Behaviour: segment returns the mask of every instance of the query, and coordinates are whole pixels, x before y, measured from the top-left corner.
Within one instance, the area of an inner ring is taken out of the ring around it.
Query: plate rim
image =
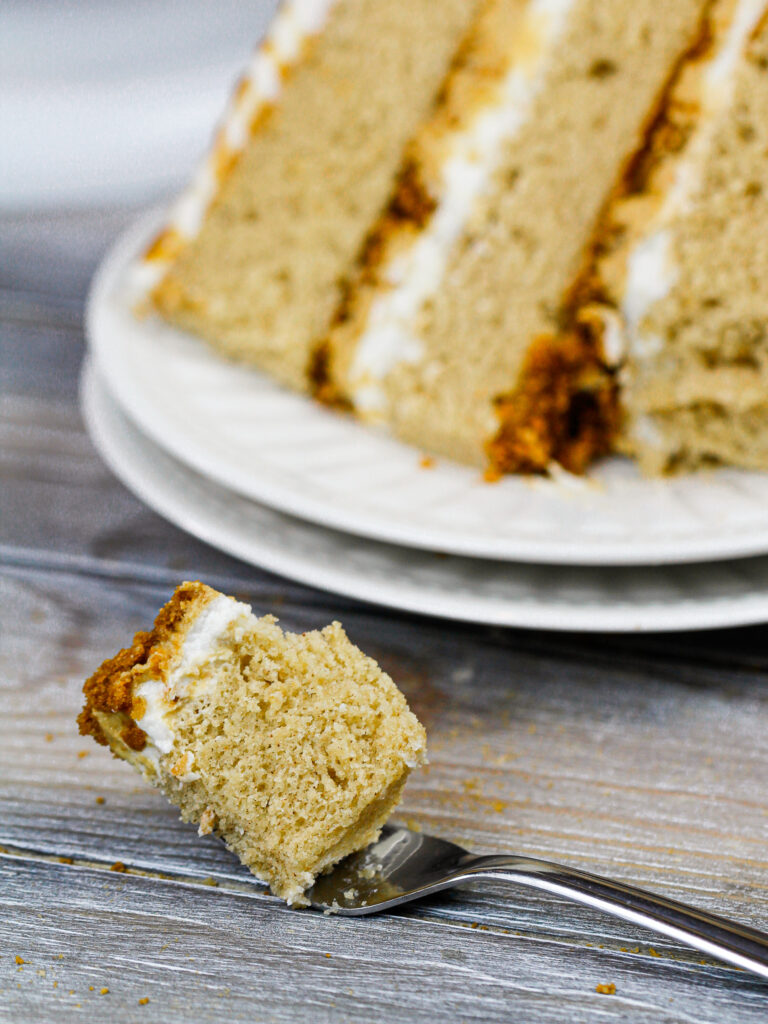
[[[133,315],[125,300],[126,278],[143,247],[163,222],[164,212],[156,207],[140,217],[118,237],[103,258],[93,278],[87,300],[85,321],[88,346],[112,395],[126,414],[160,447],[203,476],[247,498],[312,523],[372,540],[399,546],[485,560],[527,562],[532,564],[595,567],[656,566],[721,561],[768,554],[768,523],[758,531],[733,531],[714,542],[688,541],[679,534],[661,541],[643,542],[632,551],[625,541],[604,540],[593,548],[585,547],[583,537],[576,543],[530,538],[478,538],[433,526],[405,525],[385,517],[360,519],[359,514],[276,481],[246,474],[239,466],[220,462],[211,454],[191,445],[172,416],[166,416],[138,391],[123,387],[120,369],[121,346],[113,340],[124,331],[141,333],[144,322]],[[246,368],[291,401],[310,402],[306,397],[290,392],[254,368]],[[164,328],[196,343],[224,365],[235,366],[191,334],[164,324]],[[358,437],[365,437],[370,429],[356,422],[352,426]],[[401,445],[413,457],[415,466],[419,453],[416,447]],[[458,467],[468,473],[480,473],[464,467]],[[655,478],[648,483],[657,486]]]
[[[400,585],[397,596],[376,584],[369,586],[365,577],[309,566],[307,562],[265,544],[254,554],[259,539],[244,542],[221,535],[221,523],[210,521],[188,502],[159,489],[148,477],[145,459],[140,471],[127,460],[114,436],[104,427],[105,417],[98,411],[99,402],[112,404],[124,422],[124,427],[139,436],[144,444],[176,463],[178,468],[203,487],[227,490],[178,460],[153,442],[124,412],[91,360],[85,359],[80,380],[81,407],[86,428],[95,447],[111,471],[137,497],[165,519],[204,542],[247,563],[315,588],[365,602],[371,606],[444,619],[493,626],[595,634],[604,633],[658,633],[752,625],[768,620],[768,588],[764,594],[749,593],[742,600],[681,602],[676,609],[669,603],[628,606],[622,601],[610,609],[592,602],[554,602],[547,612],[540,601],[494,601],[491,597],[478,602],[474,607],[445,592]],[[267,514],[298,522],[302,528],[318,535],[337,532],[262,505]],[[661,567],[625,567],[623,572],[674,572],[675,566]],[[383,549],[396,546],[363,538],[352,538],[354,544]],[[610,572],[610,567],[571,567],[570,572],[590,574]],[[556,567],[519,564],[517,570],[554,572]],[[416,557],[436,560],[440,555],[424,551]],[[705,564],[701,567],[716,572],[721,566]],[[455,556],[455,560],[473,565],[473,560]],[[238,495],[240,502],[260,504]],[[601,616],[598,629],[594,615]]]

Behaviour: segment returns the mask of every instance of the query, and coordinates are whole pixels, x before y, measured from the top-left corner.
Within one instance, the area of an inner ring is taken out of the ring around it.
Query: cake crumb
[[[653,957],[660,958],[661,956],[653,947],[649,947],[648,951],[651,956]]]
[[[325,956],[327,958],[331,958],[331,954],[330,953],[326,953]]]
[[[127,871],[126,865],[123,862],[117,861],[110,866],[109,870],[115,872],[123,873]]]
[[[54,738],[54,734],[49,732],[47,733],[46,733],[44,738],[46,742],[52,742]]]
[[[492,484],[498,483],[503,478],[503,472],[492,466],[488,466],[483,473],[483,479],[485,483]]]
[[[138,1004],[144,1006],[142,1005],[147,1005],[149,1002],[149,998],[147,997],[143,997],[138,1000]]]
[[[102,796],[97,796],[95,799],[96,804],[103,805],[105,802],[105,798]]]
[[[612,995],[616,993],[616,987],[614,983],[608,983],[604,984],[600,984],[596,985],[595,991],[599,994],[603,994]]]
[[[215,826],[217,818],[215,810],[212,806],[208,806],[203,812],[201,816],[198,831],[198,835],[203,836],[211,833]]]
[[[82,750],[77,752],[77,757],[81,759],[82,759],[88,756],[89,752],[88,750]]]
[[[102,987],[100,990],[100,994],[103,995],[108,994],[110,990],[109,989],[108,987]]]
[[[211,887],[218,887],[218,881],[214,878],[212,876],[208,876],[202,880],[202,884]]]
[[[437,463],[433,457],[426,455],[422,455],[419,461],[419,464],[422,469],[433,469]]]
[[[17,965],[22,965],[27,962],[20,956],[18,955],[15,956],[15,961]]]

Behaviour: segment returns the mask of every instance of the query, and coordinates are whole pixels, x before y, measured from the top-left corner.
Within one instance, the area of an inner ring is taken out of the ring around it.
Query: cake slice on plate
[[[391,678],[349,641],[339,623],[301,635],[282,632],[273,616],[256,617],[249,607],[200,583],[184,583],[157,616],[152,632],[137,632],[132,645],[104,663],[84,685],[85,701],[78,726],[130,763],[180,808],[183,820],[199,823],[200,834],[216,832],[252,871],[290,904],[304,903],[303,892],[324,869],[373,841],[397,802],[411,768],[425,760],[426,735]]]
[[[625,451],[651,474],[713,462],[768,469],[768,305],[766,298],[768,199],[767,0],[286,0],[234,101],[212,155],[142,265],[154,282],[149,302],[160,315],[209,339],[224,352],[260,366],[279,379],[429,452],[486,468],[488,474],[547,472],[557,465],[581,473],[603,454]]]

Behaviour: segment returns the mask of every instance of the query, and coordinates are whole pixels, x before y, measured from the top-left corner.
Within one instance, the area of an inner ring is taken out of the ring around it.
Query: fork
[[[568,867],[527,857],[511,855],[478,856],[451,842],[402,827],[385,826],[378,841],[364,850],[345,859],[328,874],[319,878],[306,894],[312,906],[327,913],[357,916],[379,912],[469,881],[492,879],[538,888],[603,911],[608,914],[648,928],[740,968],[768,979],[768,935],[655,894]]]

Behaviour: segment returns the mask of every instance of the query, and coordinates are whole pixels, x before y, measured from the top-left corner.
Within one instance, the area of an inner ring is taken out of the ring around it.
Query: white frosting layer
[[[573,0],[530,0],[521,36],[535,32],[542,41],[535,58],[514,62],[498,88],[495,98],[484,106],[467,127],[454,133],[450,141],[449,155],[442,167],[437,206],[428,224],[411,246],[393,258],[382,270],[382,280],[391,287],[373,302],[365,328],[359,340],[350,374],[350,389],[357,410],[374,419],[383,409],[387,398],[380,383],[398,363],[416,362],[423,356],[423,346],[416,333],[415,321],[426,300],[437,292],[443,281],[451,250],[472,215],[478,197],[485,191],[497,166],[503,145],[515,136],[530,115],[532,103],[539,90],[551,50],[564,27]]]
[[[766,0],[739,0],[727,32],[704,70],[700,117],[697,128],[676,168],[674,177],[660,210],[644,237],[637,242],[629,255],[626,281],[621,310],[625,335],[623,347],[637,359],[652,358],[663,345],[663,339],[642,329],[642,323],[654,305],[669,294],[679,276],[672,257],[673,234],[670,225],[673,218],[685,212],[699,187],[702,163],[719,115],[732,101],[734,73],[750,36],[766,9]]]
[[[206,605],[188,629],[181,648],[180,656],[170,669],[165,679],[147,679],[137,687],[135,695],[143,700],[146,706],[144,714],[136,723],[146,734],[150,743],[159,753],[166,754],[172,750],[175,736],[173,726],[174,714],[183,701],[210,692],[213,684],[211,678],[203,680],[200,676],[200,670],[203,666],[215,664],[216,655],[225,636],[246,626],[252,615],[250,606],[220,594]]]
[[[300,58],[305,40],[321,31],[336,0],[283,0],[262,42],[255,52],[245,72],[241,85],[232,97],[223,118],[221,130],[229,150],[236,154],[244,148],[249,138],[251,124],[261,109],[276,102],[282,91],[282,70],[295,64]],[[200,230],[205,214],[219,186],[217,174],[217,145],[199,167],[191,182],[171,209],[167,226],[186,239],[194,238]],[[147,289],[156,284],[165,272],[167,261],[154,259],[146,264],[152,271],[141,279]]]

